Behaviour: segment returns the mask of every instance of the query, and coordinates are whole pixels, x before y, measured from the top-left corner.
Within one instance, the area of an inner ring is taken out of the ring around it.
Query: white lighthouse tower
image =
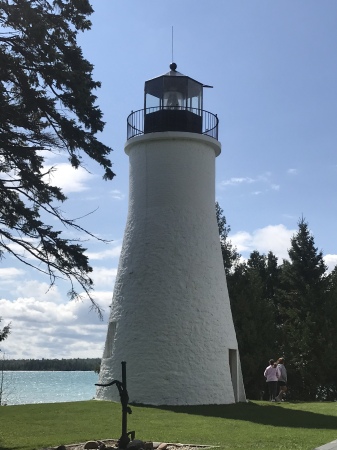
[[[121,361],[127,362],[127,386],[130,402],[157,405],[227,404],[245,400],[237,340],[233,323],[221,251],[215,211],[215,160],[222,150],[218,139],[218,117],[203,110],[203,84],[178,72],[176,64],[172,63],[169,72],[146,82],[144,109],[132,113],[128,118],[128,139],[125,146],[125,152],[129,158],[129,210],[115,286],[105,347],[100,370],[100,383],[105,384],[114,379],[121,380]],[[115,386],[97,388],[97,398],[118,401],[119,395]]]

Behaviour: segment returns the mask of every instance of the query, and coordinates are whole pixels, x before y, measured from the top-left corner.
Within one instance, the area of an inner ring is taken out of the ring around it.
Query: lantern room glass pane
[[[149,108],[157,108],[161,106],[161,99],[155,96],[150,94],[146,94],[146,100],[145,98],[146,105],[144,106],[148,109]]]
[[[193,108],[193,112],[196,114],[201,115],[202,105],[202,84],[199,83],[191,79],[188,79],[188,104],[189,108]]]
[[[179,92],[173,91],[169,91],[164,93],[164,107],[172,109],[180,109],[184,106],[184,102],[183,95]]]
[[[164,95],[164,106],[169,106],[169,102],[173,108],[175,106],[181,108],[185,108],[187,100],[187,78],[180,76],[164,76],[164,87],[163,91]],[[165,104],[165,99],[168,101]]]
[[[193,109],[193,111],[192,112],[196,114],[201,115],[201,101],[200,97],[193,97],[189,98],[189,108]]]

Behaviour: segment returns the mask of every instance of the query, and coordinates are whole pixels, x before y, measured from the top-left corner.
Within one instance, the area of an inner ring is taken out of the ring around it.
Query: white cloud
[[[33,297],[21,297],[12,302],[5,299],[0,299],[0,307],[1,313],[6,323],[11,322],[11,333],[6,341],[1,342],[1,348],[8,358],[52,358],[93,357],[101,357],[107,329],[107,322],[110,310],[109,306],[111,302],[111,292],[95,292],[93,296],[103,310],[104,321],[100,321],[96,312],[90,310],[90,302],[70,301],[66,303],[58,304],[49,301],[41,302]]]
[[[121,251],[122,246],[119,242],[117,245],[116,243],[114,248],[101,251],[97,252],[93,252],[87,251],[86,254],[89,258],[91,260],[100,260],[114,258],[119,258]]]
[[[95,291],[92,295],[92,296],[99,305],[109,313],[111,311],[106,309],[111,305],[112,299],[112,293],[113,287],[112,285],[112,289],[107,291],[99,290],[101,291],[95,290]]]
[[[283,217],[288,220],[293,221],[298,221],[298,216],[287,214],[282,214],[282,218]]]
[[[336,267],[337,263],[337,255],[332,254],[328,254],[324,256],[324,261],[325,263],[328,267],[328,271],[330,272]]]
[[[34,260],[35,258],[34,254],[36,250],[33,246],[31,249],[31,253],[25,250],[20,244],[14,243],[8,241],[7,240],[6,245],[13,253],[17,255],[24,260]],[[22,237],[20,236],[24,242],[26,242],[30,244],[34,243],[34,239]],[[13,260],[17,260],[16,259],[12,254],[8,254],[9,258],[12,258]]]
[[[49,283],[44,282],[40,282],[36,280],[21,280],[20,283],[16,283],[12,288],[11,293],[16,297],[32,297],[38,302],[54,302],[58,303],[64,300],[58,289],[55,285],[51,287]]]
[[[0,278],[2,282],[6,280],[12,280],[12,279],[22,275],[25,273],[23,270],[15,268],[16,267],[10,267],[6,268],[0,268]]]
[[[240,231],[230,236],[230,238],[231,242],[235,245],[237,249],[240,253],[249,251],[249,243],[251,242],[252,238],[250,233],[244,231]]]
[[[120,191],[116,189],[117,190],[114,190],[110,191],[111,196],[113,199],[122,200],[125,198],[125,194]]]
[[[54,149],[56,150],[41,150],[37,151],[37,154],[43,157],[45,161],[51,160],[60,159],[60,158],[64,160],[66,159],[65,154],[63,154],[60,150]]]
[[[253,179],[249,177],[233,177],[228,180],[223,180],[225,181],[220,182],[220,187],[231,186],[233,186],[243,184],[250,184],[255,182],[256,180]]]
[[[92,278],[94,282],[95,286],[99,286],[100,288],[110,286],[112,291],[114,285],[117,273],[117,268],[94,267],[93,267]]]
[[[13,268],[7,269],[0,269],[0,291],[2,296],[11,300],[11,301],[20,297],[33,298],[38,302],[47,302],[60,303],[67,299],[66,294],[66,289],[69,289],[69,285],[61,280],[57,280],[58,284],[51,287],[47,275],[42,275],[36,271],[26,272]],[[9,278],[2,277],[2,272],[6,273],[8,270],[13,276]],[[48,281],[39,281],[39,277]],[[33,275],[36,279],[31,279]]]
[[[244,257],[248,257],[251,252],[255,250],[266,254],[271,250],[281,261],[289,256],[287,251],[290,246],[290,240],[297,230],[290,230],[280,223],[279,225],[272,225],[256,230],[251,233],[241,231],[230,236],[230,239],[241,254],[242,252]]]
[[[282,224],[277,225],[271,225],[255,230],[251,233],[245,231],[241,231],[229,236],[232,243],[243,256],[243,260],[247,259],[252,251],[257,250],[262,254],[266,254],[271,250],[278,258],[279,265],[281,264],[283,259],[289,259],[288,250],[290,248],[291,244],[290,240],[297,231],[297,229],[288,229]],[[328,254],[323,257],[325,262],[328,267],[328,272],[331,272],[337,264],[337,255],[333,254]]]
[[[52,166],[45,166],[46,171],[52,167],[55,169],[50,176],[50,180],[47,181],[52,185],[60,187],[65,193],[76,192],[80,192],[88,189],[87,182],[95,177],[94,176],[81,167],[74,169],[70,164],[64,163],[60,163]]]
[[[272,172],[266,172],[254,178],[248,177],[233,177],[227,180],[224,180],[219,183],[219,189],[223,189],[230,186],[234,186],[234,187],[253,184],[258,185],[263,187],[263,190],[259,189],[250,193],[253,195],[259,195],[266,191],[270,189],[276,191],[280,191],[280,185],[276,184],[271,181],[272,176]]]
[[[43,358],[101,357],[106,335],[108,318],[117,268],[98,267],[94,266],[92,275],[95,290],[90,294],[102,310],[104,321],[100,321],[97,312],[91,309],[92,305],[90,300],[78,301],[69,301],[66,296],[65,287],[66,282],[59,280],[56,286],[50,288],[49,283],[29,278],[34,275],[37,279],[40,275],[36,272],[25,271],[14,267],[0,268],[0,285],[3,298],[0,301],[0,310],[5,324],[11,322],[11,333],[6,341],[1,342],[1,348],[8,358]],[[90,255],[94,258],[98,259],[118,257],[121,249],[121,242],[115,242],[110,250]]]
[[[294,168],[291,168],[287,170],[287,173],[290,175],[297,175],[298,171],[298,170]]]

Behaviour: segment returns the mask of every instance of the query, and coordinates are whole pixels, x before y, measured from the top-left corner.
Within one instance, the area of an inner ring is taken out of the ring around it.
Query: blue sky
[[[116,177],[111,183],[103,181],[100,169],[90,161],[85,161],[86,170],[73,171],[65,158],[55,155],[46,162],[58,168],[54,182],[61,184],[69,199],[62,207],[72,219],[96,211],[80,220],[82,226],[112,242],[107,245],[90,240],[86,243],[94,270],[95,297],[105,311],[103,323],[89,308],[89,302],[69,302],[66,296],[67,286],[62,280],[48,292],[48,280],[9,257],[0,262],[0,316],[12,323],[12,335],[0,346],[9,358],[33,358],[100,357],[103,351],[108,315],[126,218],[128,193],[128,159],[123,150],[126,139],[126,119],[131,111],[143,108],[144,81],[168,72],[172,50],[171,33],[174,26],[174,59],[180,72],[215,88],[204,91],[204,108],[220,117],[219,137],[223,153],[217,158],[216,196],[232,229],[230,238],[245,259],[254,249],[266,254],[270,249],[281,259],[286,258],[291,236],[296,232],[298,219],[303,215],[309,223],[317,247],[323,251],[327,265],[332,269],[337,263],[336,221],[337,151],[337,3],[333,0],[211,0],[205,1],[173,0],[169,2],[149,0],[93,0],[92,30],[80,36],[79,41],[86,58],[95,65],[94,78],[102,82],[97,102],[104,114],[106,128],[99,138],[114,149],[111,156]]]

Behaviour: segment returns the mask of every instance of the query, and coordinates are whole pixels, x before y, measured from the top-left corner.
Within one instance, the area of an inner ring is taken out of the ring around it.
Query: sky
[[[106,126],[98,138],[114,149],[111,156],[116,177],[111,181],[104,181],[102,169],[85,159],[85,169],[73,170],[65,157],[49,154],[46,164],[57,168],[53,182],[62,187],[69,200],[61,206],[69,218],[79,218],[80,225],[110,242],[106,244],[90,239],[84,243],[93,268],[94,297],[103,310],[103,321],[91,310],[89,301],[70,301],[66,295],[69,285],[62,279],[50,290],[48,278],[7,256],[0,264],[0,327],[11,321],[12,332],[8,339],[0,344],[5,358],[69,358],[102,357],[109,313],[128,207],[128,158],[124,152],[126,137],[126,120],[130,112],[143,108],[144,81],[168,72],[172,57],[181,73],[213,88],[204,90],[204,108],[219,117],[219,138],[223,151],[216,161],[216,197],[231,228],[230,239],[245,259],[254,249],[266,254],[270,249],[280,260],[287,257],[291,238],[296,232],[299,218],[305,218],[330,271],[337,263],[337,203],[335,197],[337,186],[337,2],[333,0],[212,0],[205,1],[185,0],[156,1],[152,0],[93,0],[92,29],[80,35],[78,41],[86,58],[94,65],[94,78],[102,82],[102,87],[96,93],[97,103],[103,112]],[[69,229],[64,236],[79,237]]]

